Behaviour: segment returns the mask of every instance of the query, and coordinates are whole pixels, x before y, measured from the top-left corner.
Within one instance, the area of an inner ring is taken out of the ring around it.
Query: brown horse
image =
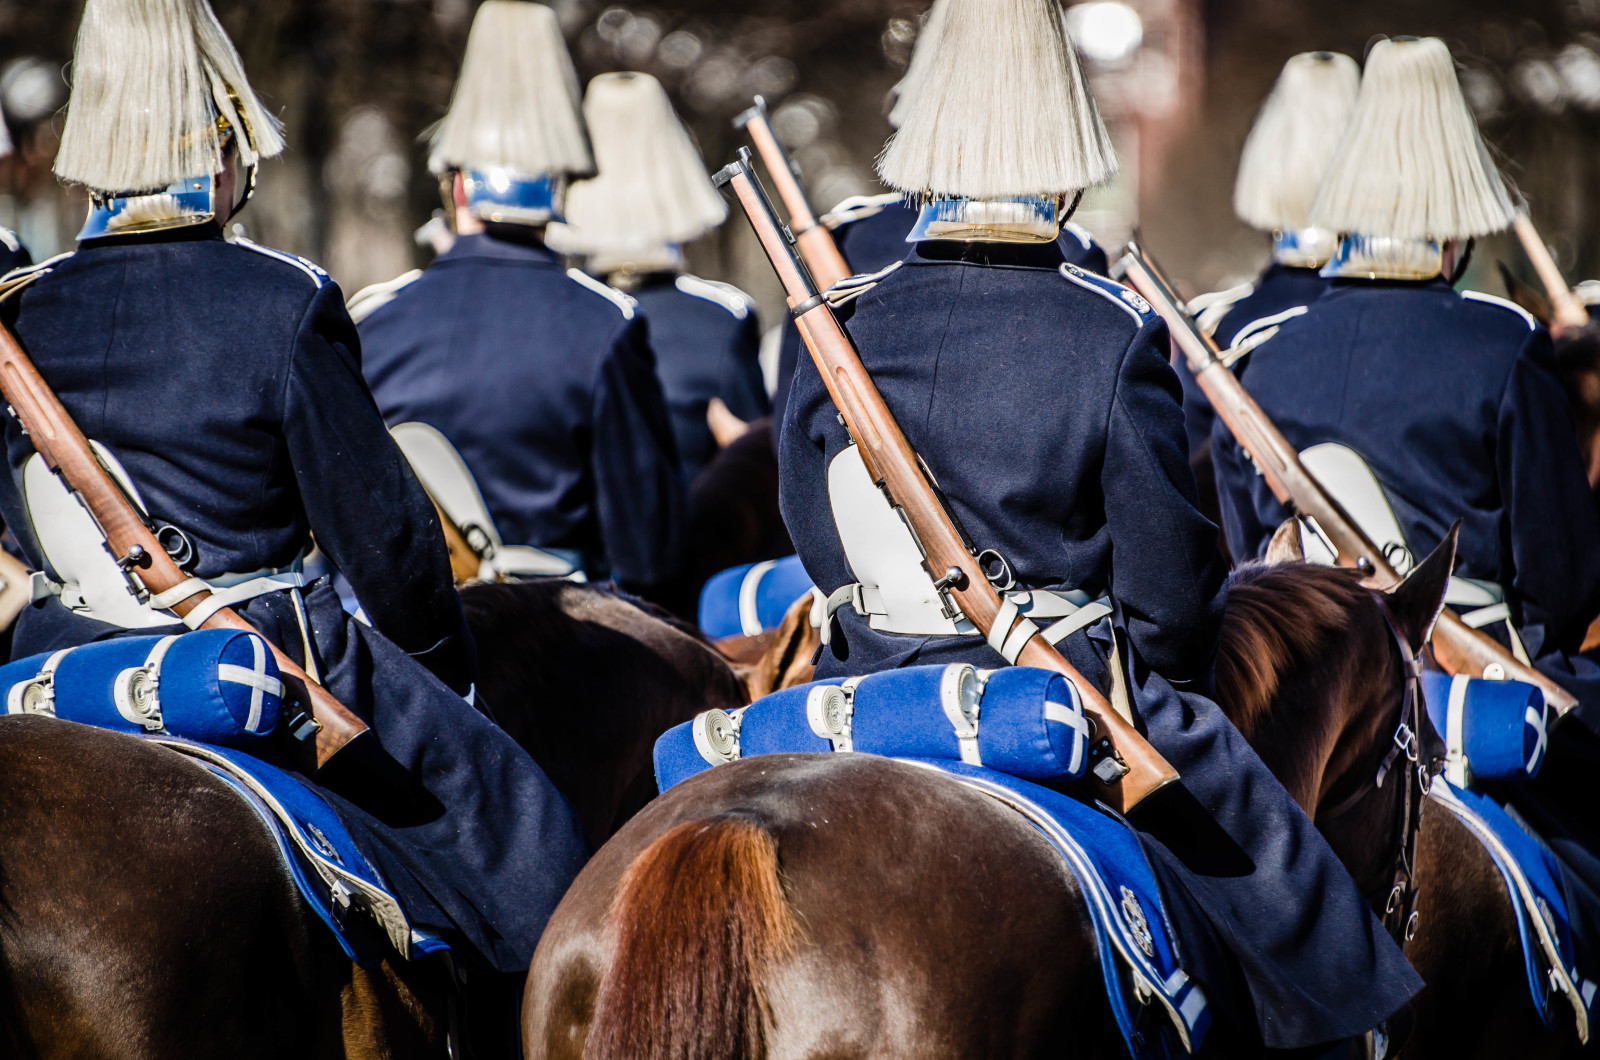
[[[0,716],[0,1056],[25,1058],[282,1057],[443,1057],[448,1026],[444,967],[435,961],[389,962],[373,972],[355,967],[301,901],[283,868],[281,856],[249,806],[213,776],[180,755],[131,737],[51,719]],[[561,581],[469,588],[462,597],[485,663],[480,687],[500,721],[523,743],[569,800],[598,846],[641,798],[654,739],[662,730],[711,705],[729,708],[744,701],[737,679],[702,639],[608,592]]]
[[[1290,521],[1274,536],[1265,562],[1243,566],[1232,575],[1216,675],[1220,704],[1269,767],[1317,824],[1378,913],[1387,905],[1400,837],[1400,783],[1375,787],[1371,781],[1396,729],[1400,706],[1398,656],[1377,595],[1364,588],[1350,570],[1303,565],[1297,526]],[[1412,1026],[1403,1056],[1449,1058],[1557,1055],[1576,1040],[1569,1021],[1546,1030],[1529,1000],[1514,912],[1500,875],[1482,846],[1449,811],[1435,805],[1423,814],[1416,854],[1418,928],[1404,952],[1428,986],[1413,1004]],[[1344,719],[1323,713],[1320,685],[1352,708]],[[1424,562],[1447,572],[1453,562],[1453,537]],[[1388,680],[1374,684],[1367,662],[1390,659]],[[1400,618],[1404,635],[1413,648],[1421,643],[1420,629]],[[1567,1021],[1560,999],[1554,1002],[1558,1020]],[[1350,811],[1337,812],[1359,794]]]
[[[773,1056],[1029,1057],[1056,1053],[1070,1040],[1076,1055],[1126,1055],[1103,996],[1094,940],[1077,888],[1052,851],[1020,818],[937,774],[868,755],[773,755],[739,761],[701,774],[667,792],[619,832],[581,873],[551,921],[535,955],[524,999],[524,1050],[529,1060],[703,1060]],[[1368,773],[1368,753],[1400,702],[1396,653],[1374,597],[1334,571],[1346,586],[1353,641],[1328,641],[1310,655],[1281,654],[1249,672],[1269,693],[1254,713],[1259,736],[1289,732],[1273,719],[1300,714],[1317,722],[1295,731],[1316,738],[1278,766],[1301,794],[1346,789]],[[1426,562],[1387,602],[1408,636],[1419,637],[1440,608],[1449,558]],[[1301,564],[1264,585],[1281,610],[1296,615],[1330,574]],[[1206,1051],[1228,1054],[1227,1027],[1214,1027]],[[1222,664],[1249,670],[1250,660]]]

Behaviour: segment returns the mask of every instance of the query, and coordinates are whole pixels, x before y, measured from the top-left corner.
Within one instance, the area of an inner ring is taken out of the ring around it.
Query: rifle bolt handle
[[[118,562],[119,567],[126,570],[134,568],[147,569],[152,565],[152,558],[141,545],[135,544],[130,546],[127,552]]]
[[[959,589],[963,588],[966,581],[966,573],[958,566],[949,566],[943,575],[934,582],[935,589],[941,592],[948,588],[954,588]]]

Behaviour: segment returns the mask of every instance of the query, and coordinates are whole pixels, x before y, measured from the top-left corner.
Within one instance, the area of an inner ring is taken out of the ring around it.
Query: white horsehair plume
[[[1312,202],[1347,127],[1360,90],[1361,68],[1347,55],[1325,51],[1297,54],[1286,63],[1245,142],[1234,190],[1234,209],[1240,219],[1261,231],[1306,229]]]
[[[925,17],[916,39],[912,55],[904,76],[891,90],[895,100],[887,119],[892,128],[898,129],[903,125],[918,86],[927,73],[935,43],[942,32],[949,5],[947,0],[935,0]]]
[[[1118,170],[1115,155],[1065,27],[1058,0],[945,0],[947,11],[901,125],[878,160],[878,174],[888,186],[911,194],[991,199],[1009,196],[1072,193],[1102,182]]]
[[[565,228],[550,231],[552,245],[567,253],[602,254],[611,260],[636,251],[654,261],[656,248],[690,241],[722,223],[728,214],[726,204],[709,179],[703,160],[658,80],[648,74],[626,72],[601,74],[590,81],[583,106],[599,168],[597,177],[574,184],[568,192]]]
[[[1489,153],[1461,91],[1452,58],[1446,45],[1436,38],[1400,38],[1379,42],[1370,52],[1355,113],[1312,208],[1310,223],[1336,232],[1442,241],[1483,235],[1507,228],[1514,216],[1513,201]]]
[[[437,174],[452,169],[504,168],[528,177],[546,174],[588,177],[595,169],[580,107],[578,80],[555,12],[547,6],[527,0],[485,0],[476,13],[449,111],[431,131],[429,167]]]
[[[61,179],[105,193],[159,189],[186,178],[221,171],[223,138],[215,120],[219,114],[233,127],[240,160],[248,165],[280,153],[284,145],[279,124],[262,106],[249,84],[240,57],[206,0],[87,0],[76,44],[67,114],[54,170]]]

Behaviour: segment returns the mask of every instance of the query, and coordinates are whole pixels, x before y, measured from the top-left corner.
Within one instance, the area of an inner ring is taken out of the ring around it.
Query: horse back
[[[771,755],[722,766],[677,785],[622,829],[589,863],[556,911],[536,951],[525,996],[524,1045],[529,1058],[664,1057],[850,1056],[1023,1057],[1047,1054],[1071,1039],[1089,1056],[1123,1049],[1103,998],[1094,933],[1074,882],[1048,845],[1017,815],[939,774],[874,756]],[[679,968],[637,956],[696,952],[701,966]],[[655,938],[639,938],[635,917],[648,917]],[[761,1014],[755,1034],[746,1033],[751,1012]],[[734,1032],[708,1035],[694,1029],[710,1025]],[[628,1009],[648,1016],[626,1026]],[[771,908],[774,892],[787,908]]]

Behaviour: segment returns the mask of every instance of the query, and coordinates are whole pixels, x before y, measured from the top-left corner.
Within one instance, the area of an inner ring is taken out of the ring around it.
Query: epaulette
[[[313,282],[318,290],[332,279],[328,273],[319,266],[303,257],[260,245],[244,237],[240,236],[233,239],[232,244],[295,267],[307,275]]]
[[[53,267],[73,255],[76,251],[66,251],[42,262],[29,266],[20,267],[12,270],[0,278],[0,301],[4,301],[13,293],[52,271]]]
[[[0,241],[10,252],[15,252],[21,249],[22,245],[20,239],[15,232],[0,225]]]
[[[1539,325],[1537,319],[1525,309],[1508,300],[1482,292],[1467,290],[1461,292],[1462,297],[1471,300],[1496,306],[1517,313],[1527,324],[1530,331],[1537,330]]]
[[[1138,327],[1154,319],[1154,313],[1149,303],[1136,292],[1112,280],[1087,271],[1069,263],[1063,263],[1059,268],[1060,274],[1070,282],[1095,293],[1116,304],[1134,318]]]
[[[370,285],[356,292],[346,303],[347,310],[353,321],[359,324],[376,311],[393,300],[399,292],[422,276],[422,269],[413,269],[389,281]]]
[[[1219,357],[1225,365],[1230,367],[1246,354],[1260,346],[1276,335],[1282,324],[1307,312],[1308,306],[1298,306],[1249,322],[1236,333],[1230,347]]]
[[[1069,234],[1079,242],[1084,250],[1089,250],[1093,248],[1094,242],[1092,234],[1086,229],[1074,222],[1068,221],[1062,227],[1062,231]]]
[[[841,201],[819,219],[822,224],[831,230],[875,215],[904,197],[899,193],[887,193],[873,196],[851,196]]]
[[[837,307],[843,305],[865,293],[900,267],[904,262],[897,261],[876,272],[846,277],[838,281],[823,293],[824,298],[833,306]]]
[[[712,302],[724,308],[738,320],[744,320],[751,311],[752,303],[747,295],[734,285],[704,279],[684,273],[676,278],[675,287],[683,293]]]
[[[625,293],[598,280],[579,269],[574,268],[566,270],[568,277],[590,290],[610,300],[621,312],[624,320],[632,320],[638,303],[635,299]]]
[[[1255,291],[1254,283],[1245,283],[1225,290],[1198,295],[1187,304],[1186,311],[1205,335],[1212,335],[1224,316],[1239,302]]]

